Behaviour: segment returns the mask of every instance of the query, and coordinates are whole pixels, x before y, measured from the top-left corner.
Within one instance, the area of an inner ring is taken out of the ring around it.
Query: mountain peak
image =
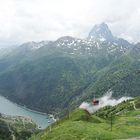
[[[103,22],[104,23],[98,24],[96,24],[93,28],[89,34],[88,39],[92,40],[93,39],[98,39],[102,41],[108,40],[112,40],[114,38],[111,31],[110,30],[107,24]]]

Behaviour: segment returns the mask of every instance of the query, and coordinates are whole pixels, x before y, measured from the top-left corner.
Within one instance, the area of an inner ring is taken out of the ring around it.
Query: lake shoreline
[[[29,111],[40,114],[44,115],[48,115],[46,112],[42,112],[37,110],[31,109],[31,108],[26,106],[26,105],[18,103],[15,102],[9,99],[9,98],[2,95],[0,95],[0,97],[4,98],[4,99],[8,100],[14,104]],[[55,116],[54,115],[49,113],[49,115],[51,115]]]

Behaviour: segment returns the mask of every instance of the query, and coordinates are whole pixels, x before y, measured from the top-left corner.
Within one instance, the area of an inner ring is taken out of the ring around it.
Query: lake
[[[32,119],[38,126],[38,127],[43,129],[47,127],[50,123],[51,122],[54,120],[50,119],[48,115],[44,113],[45,114],[37,112],[24,107],[16,104],[7,99],[2,96],[0,96],[0,113],[7,115],[18,116],[23,116],[32,118]]]

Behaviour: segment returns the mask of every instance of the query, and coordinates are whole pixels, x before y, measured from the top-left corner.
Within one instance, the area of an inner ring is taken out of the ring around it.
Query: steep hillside
[[[140,98],[136,98],[129,101],[126,101],[116,106],[112,107],[110,106],[102,108],[92,115],[90,114],[86,111],[81,109],[77,109],[69,114],[66,118],[57,122],[38,135],[35,135],[29,140],[33,140],[35,138],[39,140],[68,140],[82,140],[80,139],[89,140],[96,140],[94,139],[106,140],[123,139],[127,138],[136,137],[140,136]]]
[[[110,89],[114,92],[113,94],[118,97],[125,96],[139,96],[140,91],[139,86],[140,88],[140,46],[138,43],[137,45],[133,47],[133,48],[123,55],[118,59],[100,71],[97,72],[98,75],[100,75],[96,81],[91,83],[89,87],[84,91],[86,95],[82,95],[86,98],[84,99],[93,97],[94,94],[100,95],[104,94],[104,92],[109,90]]]
[[[140,60],[139,49],[139,43],[135,46],[131,44],[125,40],[114,37],[108,27],[105,23],[94,27],[90,33],[88,39],[80,39],[66,36],[62,37],[55,41],[31,42],[26,43],[14,49],[9,53],[0,58],[0,94],[19,104],[23,104],[33,109],[49,113],[53,113],[66,114],[69,109],[75,108],[75,106],[79,105],[82,101],[90,99],[96,94],[98,96],[103,94],[110,89],[114,92],[114,96],[119,96],[126,95],[137,96],[140,91],[139,87],[140,82],[139,67]]]

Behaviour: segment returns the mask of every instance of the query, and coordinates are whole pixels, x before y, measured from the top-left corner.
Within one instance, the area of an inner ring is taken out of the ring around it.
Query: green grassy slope
[[[102,140],[110,140],[127,138],[140,136],[140,98],[137,98],[137,99],[125,102],[113,107],[106,107],[101,109],[93,115],[90,115],[87,111],[79,109],[77,109],[71,113],[64,119],[57,122],[51,126],[41,133],[30,138],[30,140],[34,140],[35,137],[38,140],[93,140],[97,139]],[[112,131],[111,128],[111,113],[112,115]],[[135,105],[137,108],[133,107]]]

